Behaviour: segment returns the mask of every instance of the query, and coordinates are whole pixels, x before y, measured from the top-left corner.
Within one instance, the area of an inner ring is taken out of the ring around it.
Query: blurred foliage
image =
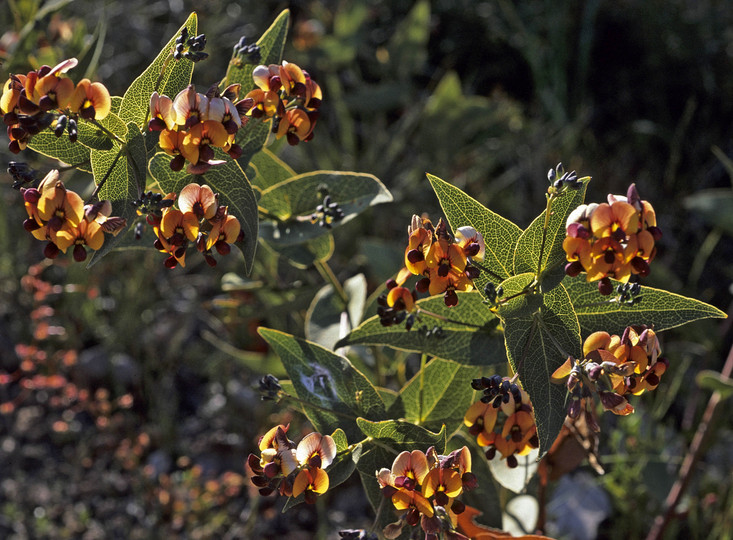
[[[192,10],[198,11],[200,28],[209,36],[209,59],[197,66],[195,83],[202,89],[217,81],[239,36],[259,36],[283,7],[292,9],[293,30],[284,57],[306,67],[324,89],[325,104],[314,141],[294,147],[273,148],[298,174],[314,169],[353,169],[378,176],[396,199],[372,210],[338,230],[330,263],[340,281],[363,272],[370,294],[399,264],[405,230],[412,213],[438,214],[440,208],[423,174],[430,172],[475,196],[483,204],[525,227],[544,202],[544,171],[562,159],[568,168],[593,173],[587,200],[599,200],[635,181],[643,197],[654,203],[664,236],[649,283],[728,309],[733,271],[733,239],[708,210],[729,199],[733,132],[733,6],[715,0],[588,1],[502,0],[231,2],[178,0],[126,1],[6,0],[0,10],[0,78],[75,55],[81,61],[75,72],[99,78],[118,96]],[[0,369],[10,373],[20,365],[17,345],[78,352],[76,368],[57,368],[82,389],[107,389],[112,400],[131,393],[134,406],[123,410],[119,430],[99,433],[90,410],[64,406],[51,413],[47,389],[37,390],[3,416],[2,471],[10,471],[0,487],[0,532],[6,537],[105,537],[106,530],[125,531],[128,538],[223,536],[279,538],[296,529],[325,536],[337,526],[361,526],[367,503],[356,497],[325,500],[331,510],[298,507],[282,518],[272,504],[241,493],[210,510],[228,471],[244,475],[243,460],[263,430],[277,422],[304,423],[267,402],[260,403],[253,387],[261,373],[283,371],[254,330],[260,324],[302,336],[308,308],[325,282],[316,268],[296,268],[271,250],[259,248],[251,277],[241,276],[238,261],[227,261],[212,271],[199,263],[170,273],[152,251],[111,254],[89,271],[77,265],[42,263],[41,247],[19,229],[25,214],[16,191],[1,190],[0,243]],[[608,472],[602,483],[613,499],[613,513],[601,529],[603,538],[642,538],[667,493],[658,479],[672,478],[708,395],[691,383],[699,369],[719,370],[731,339],[730,324],[705,321],[665,334],[676,392],[657,392],[645,412],[603,426],[602,459]],[[724,417],[687,502],[687,510],[668,537],[704,538],[728,534],[731,522],[731,423]],[[410,379],[419,361],[407,353],[373,349],[354,363],[381,385],[400,386]],[[117,365],[139,374],[129,388],[121,387]],[[68,436],[53,430],[55,421],[78,422]],[[83,192],[86,176],[69,177],[69,186]],[[145,466],[134,474],[125,464],[125,455]],[[32,166],[45,172],[50,166],[25,153]],[[0,161],[17,160],[0,145]],[[725,189],[725,198],[715,197],[709,189]]]

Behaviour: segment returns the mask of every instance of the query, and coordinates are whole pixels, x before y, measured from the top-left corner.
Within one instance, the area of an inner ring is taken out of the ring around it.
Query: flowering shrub
[[[583,420],[590,431],[597,432],[595,395],[603,409],[624,417],[634,412],[633,397],[655,389],[670,364],[660,356],[659,333],[695,320],[725,315],[708,304],[644,285],[661,239],[654,209],[631,184],[625,196],[609,195],[607,203],[584,203],[590,177],[581,178],[559,165],[549,171],[545,210],[525,229],[489,209],[447,181],[427,175],[445,216],[436,221],[415,215],[397,246],[404,249],[403,265],[376,296],[376,314],[362,322],[367,284],[357,276],[341,284],[327,263],[332,251],[332,231],[369,207],[393,199],[386,187],[373,175],[327,170],[297,174],[265,146],[283,137],[291,146],[312,141],[321,106],[329,101],[306,70],[281,58],[289,15],[284,11],[256,44],[238,43],[221,82],[200,93],[192,82],[194,63],[207,59],[205,35],[198,33],[194,13],[122,96],[110,96],[103,85],[84,79],[75,85],[64,74],[78,64],[75,58],[9,78],[4,85],[0,108],[14,154],[28,148],[92,174],[95,187],[87,202],[62,182],[60,169],[51,169],[40,182],[26,165],[14,161],[9,169],[21,191],[28,218],[22,227],[45,244],[43,254],[50,260],[70,250],[78,263],[93,249],[89,267],[115,248],[152,247],[165,254],[166,268],[184,267],[190,246],[212,267],[236,245],[243,253],[243,272],[251,272],[258,242],[297,265],[315,265],[331,287],[316,297],[311,314],[330,300],[338,306],[323,317],[338,328],[338,337],[306,340],[274,329],[259,328],[259,334],[279,357],[289,381],[266,375],[261,382],[262,398],[289,403],[303,411],[315,430],[296,443],[288,438],[289,425],[277,425],[262,435],[246,462],[258,495],[287,497],[285,510],[301,502],[312,504],[357,472],[377,515],[376,530],[389,539],[425,534],[426,539],[490,538],[502,533],[472,521],[481,508],[499,504],[488,474],[479,477],[477,464],[504,482],[500,467],[510,470],[547,454],[565,426]],[[359,345],[379,345],[421,353],[420,369],[401,385],[381,386],[334,349],[360,355]],[[199,473],[194,469],[177,484],[162,476],[158,500],[183,520],[185,494]],[[240,490],[240,477],[224,477],[191,509],[205,509]],[[56,390],[63,381],[54,374],[34,376],[20,387]],[[32,368],[0,378],[5,386],[32,375]],[[109,409],[108,395],[97,395],[101,410]],[[3,403],[3,412],[15,406],[11,399]],[[36,353],[27,349],[26,368]]]

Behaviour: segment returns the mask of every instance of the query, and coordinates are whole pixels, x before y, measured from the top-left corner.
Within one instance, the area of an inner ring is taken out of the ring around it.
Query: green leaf
[[[254,177],[250,178],[253,186],[262,190],[284,181],[296,175],[295,171],[266,148],[254,155],[249,164],[255,172]]]
[[[730,189],[712,189],[701,191],[683,199],[686,208],[700,215],[706,222],[712,226],[718,227],[724,231],[729,235],[733,236],[733,191]]]
[[[33,136],[28,144],[28,148],[43,155],[60,161],[67,164],[72,165],[83,171],[91,173],[90,149],[77,141],[76,143],[71,143],[65,134],[60,137],[56,137],[51,129],[47,129]]]
[[[142,129],[149,116],[150,97],[154,91],[173,98],[190,83],[193,70],[193,62],[187,59],[175,60],[172,55],[175,45],[175,40],[180,34],[182,29],[186,27],[190,36],[197,36],[197,16],[195,12],[189,15],[187,20],[163,48],[156,58],[142,74],[135,79],[124,94],[119,111],[120,118],[127,123],[132,122]]]
[[[363,416],[378,420],[384,418],[385,406],[379,394],[366,377],[360,372],[346,359],[318,345],[272,329],[260,328],[258,331],[279,356],[295,388],[300,399],[311,405],[303,407],[310,421],[319,432],[328,433],[339,427],[343,429],[349,440],[360,440],[360,431],[356,423],[356,417]]]
[[[343,290],[347,297],[347,303],[336,292],[331,284],[324,286],[315,296],[306,314],[305,327],[306,338],[332,350],[337,341],[344,336],[354,327],[361,322],[367,294],[367,283],[364,274],[359,274],[346,280],[343,285]]]
[[[513,370],[518,373],[524,389],[528,392],[532,401],[540,445],[540,457],[546,453],[562,427],[566,414],[565,398],[567,392],[565,386],[551,383],[551,375],[566,359],[568,354],[578,358],[581,353],[580,327],[568,294],[564,286],[560,285],[541,296],[544,302],[536,311],[531,312],[525,307],[510,311],[511,318],[505,318],[500,311],[504,325],[507,353]],[[519,301],[521,297],[512,301]]]
[[[100,200],[110,200],[112,204],[112,215],[124,218],[129,226],[115,237],[107,235],[104,244],[101,249],[95,252],[87,265],[92,266],[113,249],[124,247],[142,247],[140,241],[135,239],[134,228],[130,226],[137,217],[131,201],[137,199],[146,182],[145,165],[146,154],[144,138],[135,124],[131,122],[127,127],[126,142],[124,148],[115,143],[112,149],[107,151],[95,150],[91,151],[91,163],[95,182],[99,184],[104,178],[104,184],[99,190],[98,196]]]
[[[226,162],[212,167],[204,175],[190,175],[183,170],[176,172],[171,170],[169,165],[171,157],[162,152],[157,153],[150,161],[149,166],[150,173],[158,182],[161,189],[167,193],[173,192],[178,193],[189,183],[207,183],[215,193],[219,193],[219,203],[229,207],[229,213],[239,220],[244,236],[242,245],[236,244],[242,251],[244,256],[247,274],[251,273],[258,236],[258,214],[256,198],[255,194],[246,175],[238,162],[228,158],[221,150],[217,149],[215,153],[217,159],[221,159]]]
[[[265,65],[281,63],[288,30],[290,14],[289,10],[285,9],[280,13],[272,24],[263,34],[257,42],[260,53],[260,64]],[[254,64],[246,63],[246,56],[233,54],[228,67],[227,73],[220,87],[222,89],[231,84],[240,84],[242,97],[256,87],[251,75],[256,65]]]
[[[402,418],[431,430],[438,430],[445,426],[448,434],[452,434],[463,425],[463,416],[474,400],[474,392],[470,385],[472,380],[480,375],[480,368],[462,365],[455,362],[435,358],[428,363],[422,371],[417,373],[401,390],[396,400],[388,410],[388,416],[392,418]]]
[[[432,175],[427,176],[439,200],[450,226],[454,231],[463,226],[472,226],[483,236],[486,247],[485,257],[481,264],[501,279],[505,279],[514,274],[513,270],[514,266],[513,262],[515,247],[522,232],[520,228],[512,222],[493,212],[459,189]],[[478,290],[483,294],[483,289],[488,281],[496,281],[485,272],[481,274],[474,282]]]
[[[720,393],[722,399],[726,399],[733,395],[733,379],[723,376],[721,373],[710,370],[702,370],[696,376],[696,381],[699,387]]]
[[[581,186],[574,190],[568,189],[552,202],[548,219],[545,240],[543,245],[543,238],[547,209],[538,216],[522,234],[518,241],[514,255],[514,270],[517,274],[525,272],[537,272],[541,275],[548,271],[555,270],[564,263],[566,259],[562,244],[566,234],[566,224],[567,216],[584,201],[586,189],[591,177],[580,179]],[[554,281],[553,286],[560,282],[561,278]]]
[[[587,283],[582,277],[571,278],[567,277],[562,281],[569,294],[584,336],[602,330],[614,334],[621,335],[627,326],[643,324],[654,328],[657,332],[677,327],[697,320],[709,318],[727,318],[726,314],[717,308],[701,301],[659,289],[643,286],[639,297],[641,301],[632,305],[620,304],[612,298],[603,296],[599,293],[596,282]],[[614,288],[619,284],[612,280]]]
[[[444,426],[438,433],[434,433],[424,428],[411,423],[397,420],[388,420],[380,422],[371,422],[363,418],[357,418],[357,424],[367,438],[362,443],[362,454],[356,466],[361,475],[362,483],[372,506],[377,511],[383,499],[386,503],[385,511],[392,506],[389,500],[384,499],[375,475],[381,468],[391,468],[393,461],[401,451],[420,450],[424,452],[432,445],[440,455],[445,451],[447,440],[447,433]],[[393,519],[390,511],[381,513],[381,521],[377,524],[377,528],[383,527]]]
[[[527,272],[510,278],[502,282],[496,290],[503,290],[500,299],[510,299],[500,304],[497,308],[497,314],[504,321],[519,318],[531,317],[541,307],[543,300],[543,296],[534,290],[532,286],[534,284],[535,276],[533,272]]]
[[[283,10],[256,43],[260,50],[260,64],[267,65],[281,63],[289,25],[289,10]],[[272,121],[265,121],[250,118],[250,121],[237,132],[236,141],[242,148],[244,154],[238,159],[244,170],[252,157],[261,150],[266,141],[271,130]],[[237,83],[241,85],[240,97],[244,97],[247,93],[256,87],[251,74],[256,66],[246,62],[246,57],[234,53],[228,67],[226,75],[220,88],[224,88],[228,85]]]
[[[78,142],[92,149],[103,150],[107,150],[112,149],[113,141],[106,133],[92,122],[80,119],[78,126]],[[104,119],[98,121],[100,125],[115,135],[122,141],[127,140],[128,129],[124,121],[118,116],[111,111]]]
[[[333,235],[329,233],[311,239],[301,244],[281,245],[276,243],[271,244],[261,239],[262,244],[286,259],[288,263],[297,268],[304,269],[311,267],[316,261],[325,262],[331,258],[335,247]]]
[[[443,320],[424,314],[419,317],[412,330],[406,331],[403,324],[386,327],[382,326],[378,316],[371,317],[338,342],[335,347],[361,344],[378,345],[385,345],[396,349],[419,352],[464,364],[481,365],[491,365],[506,362],[502,333],[497,328],[499,321],[483,302],[483,298],[477,292],[458,292],[459,304],[453,308],[446,308],[443,297],[434,297],[417,301],[419,309],[451,319]],[[436,334],[426,332],[437,326],[443,331]]]
[[[261,236],[271,244],[289,245],[303,242],[326,233],[330,230],[310,222],[310,216],[322,202],[323,196],[319,197],[319,188],[325,187],[330,195],[333,202],[338,203],[345,215],[342,220],[332,223],[333,227],[342,225],[370,206],[391,201],[392,197],[386,187],[373,175],[361,173],[333,171],[316,171],[295,176],[263,190],[259,203],[260,207],[279,221],[264,221],[261,225]]]

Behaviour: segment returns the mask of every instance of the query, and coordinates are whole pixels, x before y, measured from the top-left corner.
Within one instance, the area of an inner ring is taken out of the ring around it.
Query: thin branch
[[[676,509],[682,497],[692,478],[695,465],[702,456],[707,440],[711,434],[713,422],[719,405],[724,401],[720,392],[714,391],[710,398],[702,418],[680,468],[678,476],[665,501],[665,512],[656,517],[653,525],[646,540],[657,540],[661,539],[667,526],[676,513]],[[729,352],[721,374],[725,377],[730,377],[733,370],[733,345]]]

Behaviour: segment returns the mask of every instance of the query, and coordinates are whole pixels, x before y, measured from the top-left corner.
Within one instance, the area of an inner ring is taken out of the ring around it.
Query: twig
[[[702,455],[705,444],[712,431],[711,427],[717,410],[723,399],[719,391],[714,391],[709,400],[701,421],[691,443],[688,451],[682,463],[678,476],[665,501],[665,512],[657,516],[646,540],[657,540],[661,539],[668,524],[675,514],[677,506],[692,478],[695,465]],[[733,370],[733,345],[729,351],[724,367],[720,373],[725,377],[730,377]]]

